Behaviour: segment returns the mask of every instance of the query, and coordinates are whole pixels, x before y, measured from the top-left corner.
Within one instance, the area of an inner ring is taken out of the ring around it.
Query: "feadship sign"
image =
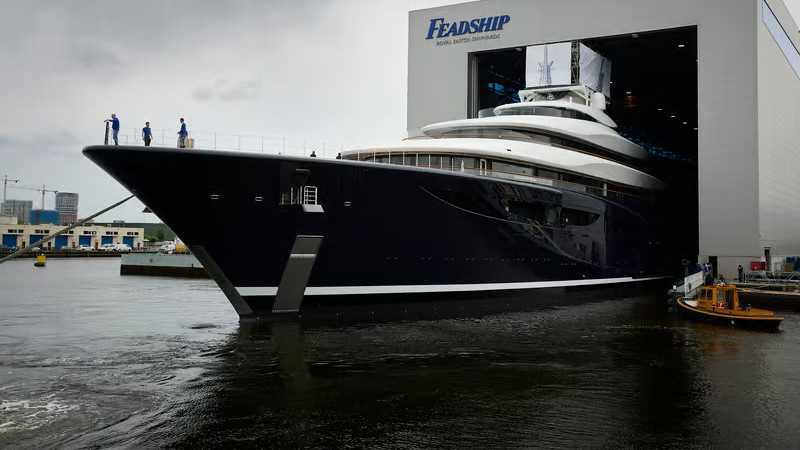
[[[437,45],[445,45],[499,38],[504,25],[510,21],[510,15],[499,15],[488,17],[478,18],[469,20],[455,21],[450,22],[444,18],[439,18],[431,19],[429,28],[426,40],[437,39]],[[469,37],[465,35],[476,35],[477,33],[481,35]]]

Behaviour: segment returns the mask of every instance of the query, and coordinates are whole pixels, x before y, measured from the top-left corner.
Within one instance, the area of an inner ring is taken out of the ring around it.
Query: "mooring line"
[[[30,243],[29,246],[24,248],[1,259],[0,260],[0,264],[12,259],[20,255],[31,251],[37,246],[45,243],[66,232],[84,224],[88,221],[122,204],[134,197],[134,195],[130,195],[130,196],[96,213],[64,229],[51,234],[38,241],[35,243]]]

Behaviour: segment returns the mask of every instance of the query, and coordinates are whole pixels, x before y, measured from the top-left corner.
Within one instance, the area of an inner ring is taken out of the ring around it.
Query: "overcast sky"
[[[0,0],[0,80],[3,92],[0,113],[0,175],[24,180],[15,186],[46,188],[79,193],[81,218],[127,196],[127,191],[79,153],[83,146],[102,143],[104,120],[114,111],[120,117],[123,130],[140,129],[146,119],[157,132],[166,128],[172,143],[181,116],[186,118],[190,129],[198,133],[199,146],[209,146],[208,136],[200,131],[275,137],[350,145],[404,138],[406,125],[407,26],[408,11],[455,3],[451,0],[347,0],[325,1],[216,0],[115,2],[111,1]],[[152,214],[142,214],[142,203],[131,201],[104,216],[102,220],[156,221]],[[34,200],[34,207],[41,207],[41,194],[31,190],[9,189],[9,198]],[[800,17],[800,0],[785,0],[795,17]],[[45,207],[54,208],[53,195],[48,193]]]

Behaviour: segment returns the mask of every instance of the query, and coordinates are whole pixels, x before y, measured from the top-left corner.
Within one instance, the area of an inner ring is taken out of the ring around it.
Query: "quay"
[[[127,253],[122,255],[120,270],[120,275],[139,275],[162,276],[180,277],[189,278],[210,278],[209,274],[195,256],[189,253],[179,254],[149,253]]]
[[[44,250],[42,251],[32,251],[18,255],[17,258],[35,258],[39,255],[44,255],[50,258],[118,258],[123,254],[119,252],[93,251],[63,250]],[[9,251],[0,251],[0,258],[13,254],[15,252]]]

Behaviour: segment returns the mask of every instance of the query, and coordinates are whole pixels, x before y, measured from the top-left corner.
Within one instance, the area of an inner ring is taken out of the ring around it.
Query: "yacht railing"
[[[301,156],[310,156],[313,152],[315,156],[325,158],[334,158],[346,148],[344,144],[340,142],[297,139],[281,137],[258,135],[223,133],[190,129],[188,138],[193,140],[193,147],[197,148],[230,151],[242,151]],[[151,146],[168,147],[178,147],[178,138],[177,129],[153,129]],[[122,127],[118,135],[118,141],[119,145],[138,146],[144,146],[144,142],[141,136],[141,128],[130,128]],[[112,135],[109,131],[108,144],[113,145]]]

